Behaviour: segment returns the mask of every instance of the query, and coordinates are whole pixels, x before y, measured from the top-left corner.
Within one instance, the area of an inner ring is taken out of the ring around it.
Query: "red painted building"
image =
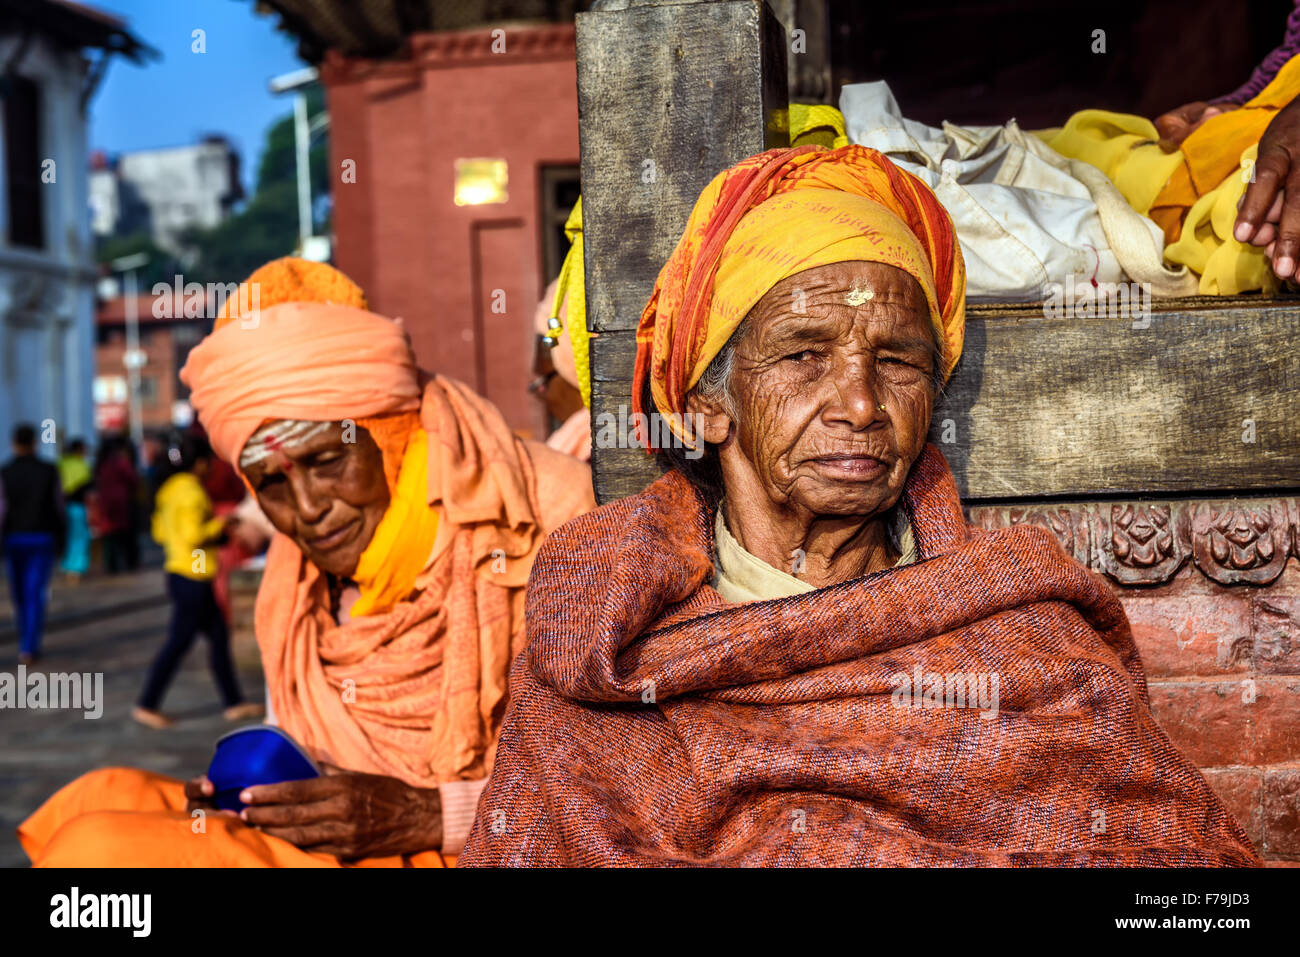
[[[202,309],[206,315],[215,307],[191,305],[191,315],[186,316],[183,300],[174,308],[170,290],[165,295],[140,294],[138,301],[141,423],[146,434],[161,434],[177,425],[178,405],[188,399],[188,391],[179,380],[179,373],[191,348],[200,340],[212,323],[196,313]],[[103,432],[124,432],[128,429],[127,302],[122,295],[97,303],[94,393],[96,430]]]
[[[363,287],[375,311],[404,320],[422,367],[462,380],[497,405],[520,434],[546,436],[544,409],[527,391],[534,357],[534,313],[541,294],[563,260],[562,223],[576,196],[579,153],[573,25],[559,24],[414,34],[398,58],[365,59],[328,52],[320,66],[331,118],[335,263]],[[496,160],[483,166],[490,174],[505,171],[504,196],[492,191],[502,184],[474,180],[475,166],[466,160]],[[458,167],[460,198],[501,200],[458,206]]]

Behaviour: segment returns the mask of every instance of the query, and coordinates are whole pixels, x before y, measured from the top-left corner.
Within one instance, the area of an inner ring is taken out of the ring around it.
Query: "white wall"
[[[42,184],[46,248],[40,250],[8,245],[7,191],[0,188],[0,447],[7,458],[9,435],[15,423],[26,420],[38,426],[52,419],[60,441],[78,435],[93,441],[94,282],[95,276],[89,214],[87,126],[79,104],[87,67],[81,54],[61,50],[37,37],[16,65],[16,72],[41,84],[42,156],[54,160],[54,182]],[[0,62],[9,62],[18,42],[16,36],[0,34]],[[0,186],[6,183],[3,119],[0,113]]]
[[[121,183],[130,186],[150,210],[152,238],[158,246],[176,254],[184,252],[179,240],[182,231],[193,226],[212,228],[228,218],[228,199],[236,189],[231,167],[232,150],[225,144],[213,142],[169,148],[129,152],[119,155],[117,174]]]
[[[89,198],[91,209],[92,231],[95,235],[102,236],[110,235],[116,231],[122,214],[120,193],[115,172],[108,169],[90,171],[89,178]]]

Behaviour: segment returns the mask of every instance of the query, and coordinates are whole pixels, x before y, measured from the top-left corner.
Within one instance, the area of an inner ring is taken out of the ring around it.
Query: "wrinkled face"
[[[899,499],[909,470],[925,443],[934,398],[935,338],[924,293],[914,278],[892,265],[854,261],[813,268],[781,281],[750,312],[747,332],[737,346],[730,388],[737,420],[731,423],[732,440],[721,449],[724,481],[745,468],[775,505],[808,515],[871,516],[885,512]]]
[[[276,452],[247,469],[245,473],[256,494],[259,504],[277,530],[293,539],[307,558],[320,569],[340,577],[350,577],[390,503],[380,450],[367,431],[357,425],[353,442],[346,442],[342,423],[332,423],[329,428],[303,443]]]

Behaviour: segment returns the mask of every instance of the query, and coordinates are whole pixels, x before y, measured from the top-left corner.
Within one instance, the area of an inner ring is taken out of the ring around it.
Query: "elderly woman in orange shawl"
[[[516,662],[496,764],[461,863],[473,865],[797,864],[846,865],[1246,865],[1258,862],[1244,833],[1152,719],[1143,670],[1123,610],[1104,582],[1066,556],[1047,530],[1027,525],[985,534],[967,526],[944,456],[926,440],[933,402],[963,347],[964,269],[951,220],[925,185],[868,148],[807,146],[761,153],[720,174],[703,192],[641,315],[633,403],[670,429],[651,427],[670,469],[645,491],[602,507],[559,530],[540,551],[528,589],[528,647]]]
[[[254,618],[274,720],[331,772],[317,779],[249,788],[241,816],[209,814],[201,834],[193,833],[191,815],[212,797],[212,784],[201,777],[186,783],[139,771],[111,768],[85,776],[58,793],[19,829],[23,845],[37,865],[237,865],[438,864],[461,848],[490,767],[507,695],[506,674],[523,641],[523,591],[537,548],[550,530],[594,506],[587,465],[512,434],[498,410],[456,381],[420,372],[401,325],[365,310],[360,290],[329,267],[285,259],[255,272],[240,295],[244,311],[231,310],[190,356],[182,375],[216,452],[238,467],[275,529]]]

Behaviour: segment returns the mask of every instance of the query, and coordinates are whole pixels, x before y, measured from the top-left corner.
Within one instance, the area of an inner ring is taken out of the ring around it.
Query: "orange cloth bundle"
[[[346,862],[330,854],[304,850],[224,814],[209,814],[204,820],[204,830],[195,832],[195,819],[187,810],[183,782],[157,773],[132,768],[110,767],[85,774],[59,790],[18,828],[18,840],[35,866],[51,868],[170,867],[385,868],[454,866],[457,858],[434,851],[362,859]]]

